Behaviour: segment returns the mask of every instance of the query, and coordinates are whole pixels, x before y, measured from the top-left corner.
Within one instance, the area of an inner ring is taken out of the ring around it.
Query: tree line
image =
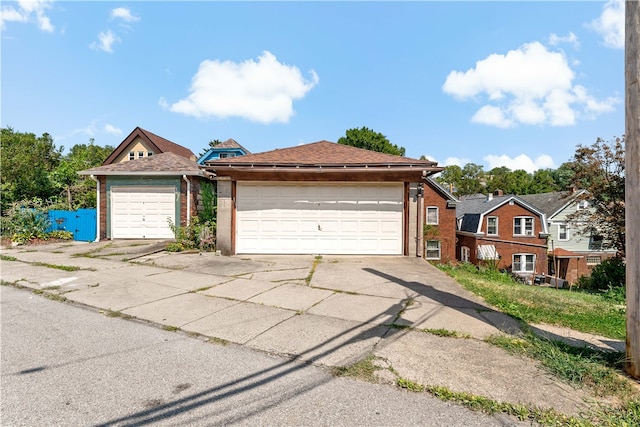
[[[1,128],[0,141],[0,189],[1,193],[0,206],[3,216],[15,203],[23,203],[28,206],[35,200],[51,209],[71,210],[96,207],[96,184],[93,180],[77,175],[78,171],[100,166],[115,148],[108,145],[103,147],[96,144],[92,137],[87,144],[76,144],[64,155],[64,146],[56,147],[52,137],[47,132],[38,137],[33,133],[16,132],[11,127]]]

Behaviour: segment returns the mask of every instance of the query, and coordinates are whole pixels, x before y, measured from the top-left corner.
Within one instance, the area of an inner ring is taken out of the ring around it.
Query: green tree
[[[461,169],[461,178],[458,187],[458,195],[468,195],[487,192],[483,184],[484,180],[484,174],[483,167],[474,163],[468,163]]]
[[[61,160],[58,166],[54,169],[50,175],[53,186],[58,189],[58,193],[65,202],[60,203],[66,209],[73,210],[81,208],[95,207],[96,202],[95,197],[96,186],[95,181],[87,177],[82,177],[77,174],[78,171],[100,166],[114,149],[114,147],[108,145],[103,147],[95,144],[92,137],[88,144],[75,144]]]
[[[345,136],[339,138],[337,142],[340,144],[394,155],[403,156],[405,155],[405,148],[393,144],[382,134],[374,131],[366,127],[358,128],[348,129]]]
[[[562,190],[556,183],[554,176],[554,171],[551,169],[539,169],[534,172],[532,179],[531,186],[529,190],[531,194],[537,194],[558,191]]]
[[[32,133],[15,132],[11,127],[1,128],[0,147],[0,188],[2,193],[1,202],[2,214],[10,207],[13,202],[36,197],[44,200],[48,200],[56,196],[56,189],[49,178],[49,174],[59,165],[62,150],[56,148],[51,136],[46,133],[39,137]]]
[[[603,237],[603,247],[615,249],[620,257],[624,257],[625,252],[625,136],[607,142],[601,138],[597,138],[596,142],[589,146],[578,145],[573,161],[569,163],[574,172],[573,183],[578,188],[586,189],[589,193],[584,195],[584,199],[589,202],[591,209],[580,210],[572,215],[574,220],[587,224],[584,232]]]
[[[448,165],[450,166],[445,166],[443,171],[435,179],[446,188],[453,194],[458,194],[458,189],[460,184],[462,180],[462,168],[457,165]]]
[[[552,176],[555,184],[558,191],[562,191],[567,190],[570,186],[574,184],[575,169],[572,162],[565,162],[556,169],[551,171]]]

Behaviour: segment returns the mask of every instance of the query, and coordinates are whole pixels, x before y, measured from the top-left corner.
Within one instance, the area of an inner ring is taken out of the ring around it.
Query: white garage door
[[[402,255],[403,217],[403,183],[385,183],[353,183],[347,184],[238,182],[236,190],[236,253],[313,254],[374,254]]]
[[[110,206],[111,214],[111,238],[173,238],[174,236],[168,224],[168,217],[175,225],[175,186],[112,186],[111,191],[111,202]]]

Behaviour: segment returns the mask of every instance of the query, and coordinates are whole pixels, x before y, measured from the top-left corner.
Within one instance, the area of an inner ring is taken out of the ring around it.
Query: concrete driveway
[[[484,341],[488,336],[500,333],[518,333],[518,325],[512,318],[489,307],[436,268],[421,259],[401,257],[307,256],[245,256],[223,257],[210,253],[169,253],[162,251],[164,242],[117,241],[113,242],[56,244],[33,248],[3,249],[2,280],[102,310],[113,317],[130,316],[173,329],[205,337],[217,343],[232,343],[272,354],[330,367],[348,365],[370,356],[383,368],[378,372],[379,380],[394,382],[399,376],[421,384],[446,386],[455,391],[466,392],[502,401],[548,407],[573,415],[583,409],[588,396],[551,377],[534,362],[510,355]],[[425,331],[443,330],[455,334],[457,338],[439,336]],[[60,266],[75,266],[77,270],[65,271]]]

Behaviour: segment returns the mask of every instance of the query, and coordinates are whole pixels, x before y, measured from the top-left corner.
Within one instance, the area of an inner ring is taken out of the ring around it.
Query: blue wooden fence
[[[47,232],[59,230],[72,232],[74,240],[81,241],[95,241],[97,232],[96,227],[96,209],[80,209],[75,211],[52,210],[48,211],[48,218],[51,224],[47,230]]]

